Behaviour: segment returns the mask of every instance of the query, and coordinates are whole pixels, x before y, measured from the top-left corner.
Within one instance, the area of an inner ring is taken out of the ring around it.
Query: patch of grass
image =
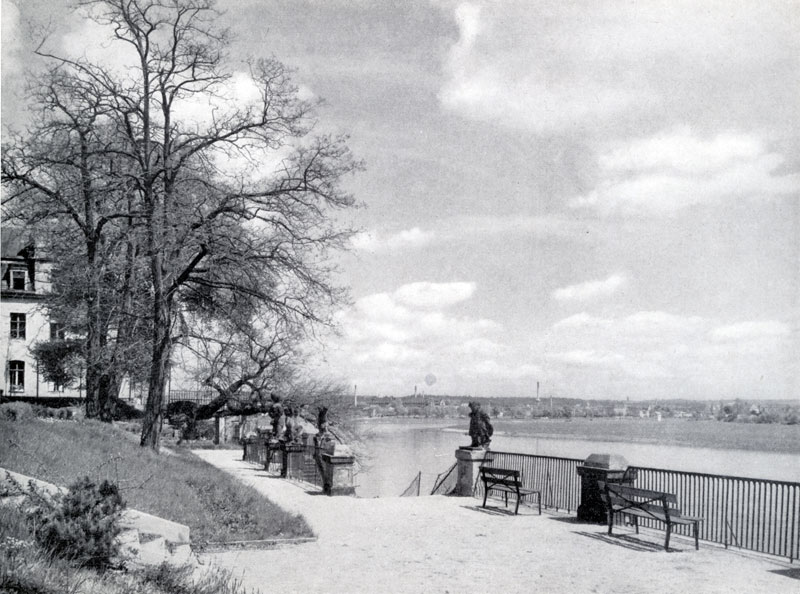
[[[27,594],[248,594],[239,581],[226,571],[205,569],[195,570],[189,567],[171,567],[167,565],[132,572],[112,571],[101,572],[80,567],[66,560],[51,556],[47,551],[37,545],[23,513],[14,507],[1,507],[0,512],[0,593]]]
[[[26,418],[18,421],[0,420],[0,458],[3,466],[11,470],[60,485],[69,485],[85,475],[98,482],[105,480],[117,484],[128,507],[178,522],[190,526],[193,545],[200,546],[206,542],[218,542],[313,536],[303,517],[289,514],[268,501],[254,490],[199,459],[183,448],[156,453],[138,445],[138,435],[92,420],[62,421]]]

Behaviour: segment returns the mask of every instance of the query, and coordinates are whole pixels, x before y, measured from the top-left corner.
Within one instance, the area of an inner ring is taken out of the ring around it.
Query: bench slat
[[[515,510],[515,516],[518,512],[520,499],[527,496],[536,495],[540,516],[541,514],[541,491],[524,488],[520,477],[520,471],[511,469],[506,469],[491,467],[480,467],[480,477],[484,485],[484,498],[483,507],[486,507],[486,500],[490,491],[500,491],[506,494],[505,498],[507,505],[508,493],[515,494],[517,498]]]
[[[677,498],[675,494],[608,483],[599,481],[601,497],[608,509],[608,534],[612,533],[614,513],[620,513],[639,518],[659,520],[667,525],[664,549],[668,550],[672,524],[692,525],[696,549],[699,549],[698,524],[704,520],[698,517],[682,516],[681,511],[677,504]],[[638,521],[633,522],[638,534]]]
[[[665,498],[668,503],[677,504],[677,498],[675,494],[670,493],[632,487],[616,484],[610,484],[599,481],[601,492],[607,487],[609,491],[621,497],[628,499],[658,499]]]

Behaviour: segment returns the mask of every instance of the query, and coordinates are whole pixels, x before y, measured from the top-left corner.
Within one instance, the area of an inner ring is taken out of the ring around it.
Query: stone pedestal
[[[266,441],[264,468],[268,472],[271,466],[276,460],[281,461],[281,468],[283,468],[282,460],[283,456],[282,447],[279,441],[275,438],[269,437]]]
[[[479,469],[482,464],[491,462],[491,452],[482,448],[462,447],[456,450],[457,470],[457,483],[453,494],[457,496],[473,496],[475,485],[479,475]]]
[[[304,453],[305,447],[301,444],[286,444],[284,451],[284,463],[282,472],[282,476],[292,479],[303,480],[304,474]]]
[[[579,521],[594,523],[607,523],[607,508],[602,499],[598,481],[631,486],[637,475],[628,469],[627,461],[621,456],[605,454],[592,454],[585,460],[583,465],[577,466],[576,470],[581,479],[581,501],[577,511],[577,517]]]
[[[219,445],[222,441],[222,443],[227,442],[226,427],[226,417],[219,415],[215,415],[215,427],[214,444]]]
[[[323,463],[323,489],[326,494],[330,496],[343,495],[355,495],[355,488],[353,484],[353,474],[354,456],[347,449],[343,448],[337,444],[333,453],[322,453],[321,456]]]

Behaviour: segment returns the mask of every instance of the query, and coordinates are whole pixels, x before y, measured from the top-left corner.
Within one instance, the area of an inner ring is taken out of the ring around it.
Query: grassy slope
[[[253,489],[237,482],[228,475],[203,462],[185,450],[160,455],[139,446],[134,435],[103,423],[91,421],[53,421],[33,418],[17,421],[0,421],[0,465],[14,471],[57,484],[66,486],[85,475],[97,481],[107,479],[119,485],[124,499],[130,507],[190,526],[193,543],[311,536],[311,530],[301,517],[288,514],[262,497]]]
[[[233,575],[221,569],[212,569],[204,573],[192,571],[191,567],[177,568],[164,566],[122,572],[118,571],[103,572],[75,566],[66,560],[51,556],[37,544],[30,529],[30,524],[20,510],[10,506],[0,508],[0,593],[71,594],[257,594],[245,589]]]

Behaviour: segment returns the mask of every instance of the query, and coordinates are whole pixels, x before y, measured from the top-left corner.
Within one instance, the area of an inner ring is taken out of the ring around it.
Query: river
[[[577,435],[536,435],[524,429],[504,431],[498,422],[491,446],[491,450],[583,459],[594,453],[620,454],[633,466],[647,467],[745,477],[800,482],[800,450],[785,452],[756,451],[732,447],[716,448],[633,441],[615,440],[616,435],[624,435],[627,431],[619,431],[620,426],[609,421],[606,439],[584,439]],[[447,470],[455,461],[455,450],[460,446],[470,444],[466,431],[468,421],[464,419],[370,419],[357,422],[366,453],[363,467],[356,473],[357,494],[362,497],[395,497],[406,489],[418,473],[422,473],[421,494],[429,493],[438,474]],[[734,431],[723,423],[714,423],[711,427],[721,432]],[[580,423],[569,427],[581,432]],[[698,427],[697,431],[707,431],[706,427]],[[645,425],[645,429],[657,427]]]

